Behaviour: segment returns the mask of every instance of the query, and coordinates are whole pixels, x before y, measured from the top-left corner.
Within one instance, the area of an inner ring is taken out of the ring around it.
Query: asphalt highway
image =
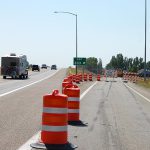
[[[88,127],[79,127],[69,126],[69,134],[70,132],[69,140],[74,144],[78,145],[78,150],[150,150],[150,141],[149,143],[150,135],[150,103],[135,93],[124,84],[121,79],[107,79],[108,82],[102,81],[97,83],[85,96],[81,101],[81,120],[88,122]]]
[[[62,69],[58,71],[57,72],[53,70],[44,70],[39,73],[40,72],[31,72],[28,80],[19,80],[5,79],[7,80],[0,79],[0,89],[1,94],[0,101],[0,148],[2,150],[15,150],[33,135],[40,129],[41,116],[43,95],[48,94],[46,93],[51,93],[53,89],[61,89],[61,83],[63,79],[66,75],[66,69]],[[19,88],[20,89],[16,91],[14,90]],[[6,96],[2,94],[7,93]],[[14,92],[11,93],[12,89]]]
[[[36,71],[29,71],[29,78],[27,79],[22,80],[20,79],[12,79],[11,77],[7,77],[7,79],[2,79],[2,77],[1,75],[0,82],[0,97],[4,95],[6,94],[4,93],[8,93],[17,89],[19,89],[28,85],[31,85],[35,83],[39,82],[48,78],[57,72],[56,70],[45,69],[41,69],[41,71],[40,72]]]
[[[82,83],[79,85],[81,89],[80,114],[80,120],[89,124],[81,126],[68,125],[68,140],[69,142],[78,146],[77,150],[150,150],[150,145],[149,141],[150,137],[150,103],[141,96],[128,87],[130,85],[122,82],[121,78],[108,78],[106,83],[104,79],[99,82],[94,81],[92,82]],[[37,83],[12,93],[0,97],[0,136],[0,150],[16,150],[27,141],[40,130],[41,125],[40,124],[41,120],[42,108],[42,96],[47,93],[50,93],[53,89],[57,89],[61,90],[61,82],[66,75],[66,69],[61,69],[63,70],[58,71],[55,75]],[[0,84],[11,83],[8,81],[2,81]],[[39,80],[41,80],[41,75],[39,75]],[[142,90],[138,89],[138,93]],[[91,87],[89,90],[87,87]],[[8,92],[7,90],[3,92]]]

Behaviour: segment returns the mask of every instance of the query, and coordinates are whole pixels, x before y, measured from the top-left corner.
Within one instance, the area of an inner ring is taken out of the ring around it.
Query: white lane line
[[[80,97],[80,100],[82,100],[85,95],[97,84],[97,81],[93,84],[83,93],[82,94]]]
[[[8,92],[1,94],[0,93],[0,97],[2,97],[12,93],[20,90],[35,84],[40,82],[49,78],[58,72],[60,70],[58,70],[52,74],[51,75],[46,77],[42,79],[31,83],[27,85],[21,87]]]
[[[123,84],[137,94],[143,98],[147,101],[150,102],[150,99],[147,98],[134,89],[129,86],[125,84]]]
[[[30,144],[35,143],[37,142],[40,137],[40,131],[37,133],[32,137],[24,144],[18,149],[16,150],[31,150],[32,149],[30,145]]]
[[[30,144],[35,143],[37,142],[40,136],[40,131],[37,133],[32,137],[24,144],[19,148],[16,150],[31,150],[32,148],[31,149]],[[80,100],[83,99],[84,96],[97,84],[97,81],[93,84],[83,93],[82,94],[80,97]]]

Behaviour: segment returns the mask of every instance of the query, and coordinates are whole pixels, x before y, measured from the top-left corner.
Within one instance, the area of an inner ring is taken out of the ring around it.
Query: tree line
[[[144,69],[144,61],[142,57],[129,58],[125,57],[120,53],[115,56],[111,56],[113,57],[111,58],[109,63],[107,64],[105,68],[108,69],[112,69],[117,70],[115,69],[120,69],[130,72],[136,72],[134,73],[138,72],[138,70]],[[94,57],[90,57],[86,59],[86,63],[85,68],[89,71],[95,73],[102,73],[103,71],[102,59],[100,58],[98,59]],[[149,70],[150,70],[150,62],[149,60],[146,64],[146,69]]]
[[[94,57],[88,57],[90,58],[86,58],[86,65],[83,67],[89,71],[97,74],[98,73],[102,73],[102,68],[103,70],[102,64],[102,60],[100,58],[98,59]],[[83,66],[79,66],[77,67],[81,67]]]
[[[138,70],[140,70],[144,68],[144,61],[142,57],[138,58],[139,57],[132,58],[122,57],[124,56],[120,53],[115,56],[112,56],[111,60],[110,61],[106,66],[106,69],[120,69],[125,70],[131,72],[138,72]],[[149,71],[150,67],[150,62],[149,60],[146,64],[146,67]]]

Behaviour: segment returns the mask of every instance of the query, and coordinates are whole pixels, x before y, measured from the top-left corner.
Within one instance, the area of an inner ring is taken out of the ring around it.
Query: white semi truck
[[[3,79],[6,79],[6,77],[18,78],[23,79],[28,78],[28,71],[27,66],[28,68],[28,63],[26,55],[18,55],[18,56],[14,53],[10,53],[12,54],[1,57],[1,74],[3,77]]]

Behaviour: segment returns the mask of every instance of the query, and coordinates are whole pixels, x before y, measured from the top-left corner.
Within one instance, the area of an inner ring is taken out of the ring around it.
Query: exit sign
[[[76,65],[86,65],[86,58],[76,57],[78,58],[74,57],[74,59],[73,64]]]

